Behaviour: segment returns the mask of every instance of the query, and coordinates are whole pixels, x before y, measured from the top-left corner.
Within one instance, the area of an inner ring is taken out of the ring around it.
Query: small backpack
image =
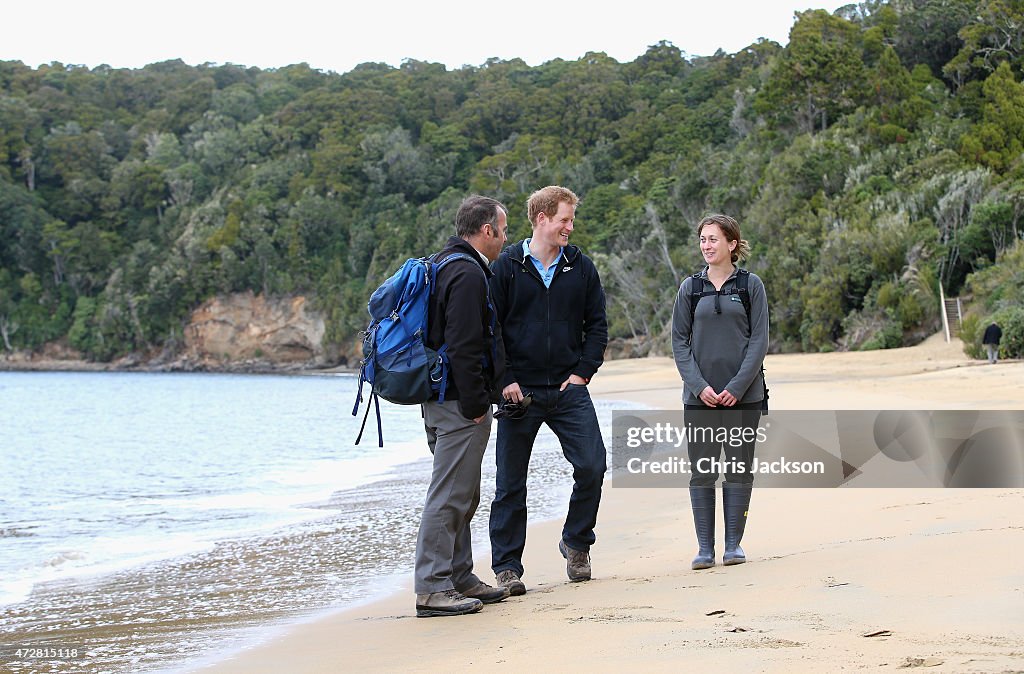
[[[739,295],[745,310],[749,326],[751,318],[751,301],[748,287],[749,277],[749,271],[742,268],[737,268],[736,282],[730,291],[724,294],[729,295]],[[691,275],[690,309],[691,317],[691,338],[692,336],[692,328],[697,304],[702,297],[723,294],[717,290],[704,291],[703,272],[699,272]],[[764,368],[762,363],[761,370],[764,389],[764,396],[762,402],[762,414],[767,414],[768,408],[769,391],[764,375]]]
[[[369,383],[371,387],[370,399],[376,409],[379,445],[383,446],[379,399],[402,405],[422,404],[434,398],[435,393],[439,402],[444,403],[448,380],[449,361],[446,344],[435,351],[427,346],[429,306],[438,272],[449,263],[458,260],[476,261],[466,253],[453,253],[439,262],[435,261],[436,255],[422,258],[411,258],[373,293],[367,305],[371,320],[363,335],[363,358],[360,363],[357,393],[352,415],[356,417],[359,405],[363,400],[363,383]],[[355,445],[360,443],[370,409],[369,403]],[[495,314],[488,299],[493,342]]]

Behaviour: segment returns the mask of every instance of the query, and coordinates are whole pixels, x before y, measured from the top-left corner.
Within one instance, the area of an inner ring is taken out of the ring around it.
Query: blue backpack
[[[357,395],[352,413],[355,417],[363,397],[363,383],[369,383],[371,387],[370,399],[376,409],[379,445],[383,446],[379,399],[402,405],[422,404],[437,396],[438,402],[444,402],[448,379],[449,361],[446,344],[435,351],[427,346],[429,304],[438,272],[450,262],[461,259],[476,262],[466,253],[454,253],[439,262],[434,261],[435,256],[409,259],[373,293],[367,305],[371,320],[364,333],[363,356],[360,365]],[[355,445],[360,442],[370,409],[369,403]],[[490,307],[493,337],[495,313]]]

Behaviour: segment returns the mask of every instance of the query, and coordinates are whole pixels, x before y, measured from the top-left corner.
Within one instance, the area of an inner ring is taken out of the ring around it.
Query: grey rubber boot
[[[697,556],[692,560],[691,569],[696,570],[710,568],[715,565],[715,487],[690,487],[690,498],[699,550]]]
[[[744,533],[752,490],[751,485],[736,484],[725,482],[723,486],[723,503],[725,530],[725,551],[723,557],[723,565],[730,565],[743,564],[746,560],[745,553],[739,545]]]

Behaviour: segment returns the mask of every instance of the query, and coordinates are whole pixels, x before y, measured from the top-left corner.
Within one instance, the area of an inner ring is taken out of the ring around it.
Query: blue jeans
[[[499,419],[496,446],[496,490],[490,513],[490,533],[493,569],[495,573],[510,569],[523,576],[522,556],[525,547],[527,523],[527,476],[533,444],[542,423],[546,423],[560,441],[563,454],[573,467],[574,485],[561,537],[569,548],[586,552],[595,541],[594,533],[606,464],[606,452],[593,403],[586,385],[570,385],[561,393],[557,387],[524,388],[524,393],[533,392],[533,401],[523,418],[517,420]]]

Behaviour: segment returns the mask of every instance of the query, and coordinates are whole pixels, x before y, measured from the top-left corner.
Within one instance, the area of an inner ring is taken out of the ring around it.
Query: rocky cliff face
[[[61,340],[47,344],[39,350],[8,353],[0,347],[0,370],[130,370],[155,371],[281,372],[333,368],[359,362],[361,342],[355,341],[346,348],[324,345],[325,323],[323,316],[309,306],[308,298],[302,296],[265,298],[249,292],[216,297],[205,302],[193,312],[184,330],[184,344],[155,346],[150,352],[133,352],[110,362],[92,362]]]
[[[259,361],[280,365],[311,366],[322,366],[330,364],[322,344],[325,331],[324,318],[309,306],[306,297],[268,298],[254,295],[250,292],[216,297],[205,302],[193,313],[184,333],[185,348],[183,356],[190,361],[215,366],[228,362]]]

